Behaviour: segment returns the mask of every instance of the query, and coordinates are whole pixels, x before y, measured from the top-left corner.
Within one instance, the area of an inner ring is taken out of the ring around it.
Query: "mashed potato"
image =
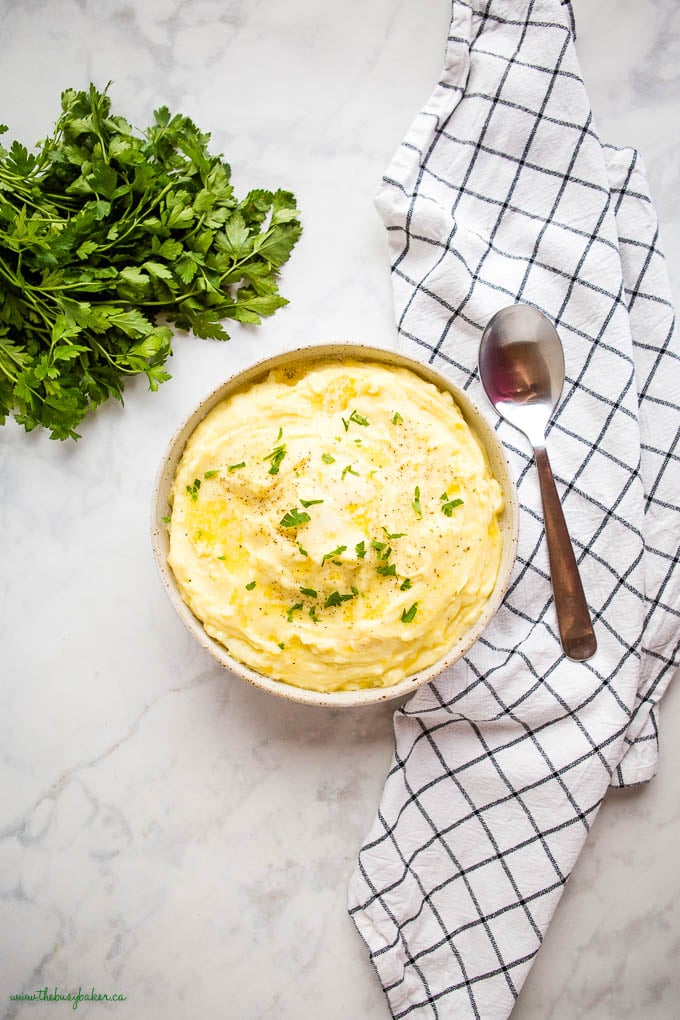
[[[437,661],[479,616],[493,588],[500,563],[502,541],[498,521],[503,504],[500,486],[490,473],[482,448],[450,396],[408,370],[369,362],[343,359],[272,371],[266,379],[224,400],[199,424],[187,443],[172,487],[169,562],[185,601],[210,634],[236,658],[259,672],[296,686],[322,691],[389,686]]]

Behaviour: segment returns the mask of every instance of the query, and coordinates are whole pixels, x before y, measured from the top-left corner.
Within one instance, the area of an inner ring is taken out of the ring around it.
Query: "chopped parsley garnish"
[[[300,499],[301,505],[305,508],[307,508],[314,505],[323,503],[324,501],[323,499],[307,500]]]
[[[371,540],[371,547],[376,550],[378,559],[387,561],[391,554],[392,550],[391,546],[387,546],[386,542],[382,542],[375,540]]]
[[[403,537],[407,534],[405,533],[391,533],[382,525],[382,529],[385,533],[388,539],[395,539]]]
[[[453,511],[459,506],[463,505],[464,501],[459,498],[454,499],[454,500],[444,503],[441,508],[444,514],[449,517],[453,516]]]
[[[292,622],[293,613],[302,609],[303,609],[303,603],[299,602],[292,606],[287,610],[287,618],[288,622]]]
[[[162,522],[167,524],[170,523],[171,518],[171,514],[167,514],[167,515],[161,517]]]
[[[217,556],[217,559],[221,561],[226,561],[226,556],[224,555],[219,555],[221,556]]]
[[[285,644],[283,642],[279,642],[278,645],[279,648],[283,650],[285,648]]]
[[[308,596],[312,598],[318,598],[318,592],[313,589],[304,587],[300,587],[300,591],[303,595]]]
[[[308,551],[302,547],[299,543],[297,543],[297,547],[302,556],[308,557],[309,555]]]
[[[322,559],[322,567],[326,561],[342,554],[346,550],[347,546],[341,545],[332,551],[324,555]]]
[[[382,564],[377,567],[378,574],[385,576],[396,576],[396,568],[395,564]]]
[[[322,459],[325,463],[330,464],[335,462],[335,458],[330,455],[330,454],[325,453],[323,454],[322,455]]]
[[[271,464],[268,473],[272,475],[278,474],[281,463],[286,455],[286,447],[284,443],[275,447],[274,450],[263,458],[265,460],[271,460]]]
[[[419,486],[416,486],[414,494],[414,499],[412,502],[412,506],[417,515],[421,518],[423,517],[422,510],[420,500],[420,490]]]
[[[201,480],[196,477],[192,485],[187,485],[186,490],[189,494],[191,498],[194,503],[198,498],[198,491],[201,486]]]
[[[349,473],[354,475],[358,477],[359,473],[352,468],[351,465],[347,465],[342,472],[341,479],[344,479],[345,475]]]
[[[365,542],[363,540],[355,545],[355,550],[358,558],[363,559],[366,554]]]
[[[346,433],[349,429],[349,426],[351,422],[364,427],[369,425],[368,419],[356,410],[353,410],[349,417],[349,419],[341,418]]]
[[[228,466],[228,471],[231,472],[244,467],[246,466],[244,461],[231,465]]]
[[[351,587],[351,591],[354,596],[359,596],[359,591],[356,587],[352,585]]]
[[[277,444],[282,437],[283,433],[283,432],[282,428],[280,426],[279,431],[276,440]]]
[[[312,619],[314,623],[318,623],[319,621],[318,617],[316,613],[316,606],[312,606],[309,611],[309,615],[311,619]]]
[[[397,412],[395,412],[394,417],[393,415],[392,422],[393,424],[397,424],[404,421],[401,415]]]
[[[401,616],[401,621],[404,623],[408,623],[412,622],[417,612],[418,602],[416,602],[407,610],[403,610]]]
[[[206,471],[204,474],[204,479],[209,479],[214,477],[219,474],[219,469],[211,469],[213,470]]]
[[[256,585],[256,581],[252,579],[252,581],[245,585],[246,590],[250,591],[254,589]]]
[[[337,591],[333,591],[327,598],[324,604],[324,608],[339,606],[344,602],[350,600],[356,596],[353,594],[341,594]]]
[[[412,583],[410,579],[409,578],[405,578],[400,586],[400,590],[404,591],[410,589],[412,585]]]
[[[281,520],[280,523],[281,527],[290,528],[297,527],[310,521],[310,515],[305,512],[300,512],[297,508],[293,508],[287,512]]]

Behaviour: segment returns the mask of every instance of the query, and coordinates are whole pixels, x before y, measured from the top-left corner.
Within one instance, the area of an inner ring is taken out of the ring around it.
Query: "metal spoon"
[[[597,644],[578,569],[546,449],[545,431],[563,388],[565,370],[563,350],[560,339],[552,322],[538,310],[528,305],[517,304],[502,309],[493,316],[483,333],[479,351],[479,373],[488,398],[502,416],[526,435],[532,445],[539,476],[553,590],[561,643],[567,658],[580,661],[590,658],[596,650]]]

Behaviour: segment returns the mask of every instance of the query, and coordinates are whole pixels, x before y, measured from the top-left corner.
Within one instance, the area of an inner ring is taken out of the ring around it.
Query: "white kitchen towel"
[[[394,1018],[507,1018],[608,787],[651,779],[657,763],[657,704],[677,664],[679,631],[680,358],[658,228],[638,153],[601,144],[574,51],[572,9],[558,0],[454,0],[443,77],[390,163],[376,200],[387,229],[401,349],[449,374],[495,420],[476,375],[477,351],[483,328],[497,309],[518,301],[536,305],[555,322],[565,347],[567,380],[547,443],[600,645],[594,658],[582,664],[565,659],[558,640],[537,474],[527,441],[510,424],[497,422],[518,486],[521,509],[519,555],[503,608],[468,655],[395,713],[395,752],[378,811],[350,883],[350,914],[367,944]]]

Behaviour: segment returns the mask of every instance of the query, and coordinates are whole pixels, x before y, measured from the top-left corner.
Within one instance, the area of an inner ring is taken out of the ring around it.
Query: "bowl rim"
[[[433,680],[467,653],[494,617],[507,591],[516,560],[519,531],[519,505],[515,483],[504,447],[493,428],[475,402],[451,379],[430,366],[396,350],[347,340],[300,346],[251,362],[228,376],[204,397],[175,429],[166,445],[154,480],[151,511],[151,538],[155,562],[168,598],[188,631],[219,664],[250,684],[285,700],[322,707],[355,707],[403,698]],[[295,686],[260,673],[231,656],[225,647],[208,635],[201,622],[183,600],[167,560],[168,530],[162,519],[168,512],[168,494],[187,441],[197,426],[220,401],[262,379],[272,370],[302,361],[315,362],[334,358],[370,361],[408,369],[451,395],[482,445],[493,472],[503,490],[505,505],[501,518],[503,546],[497,579],[492,592],[478,619],[454,644],[445,655],[425,669],[407,677],[390,687],[376,687],[324,692]]]

